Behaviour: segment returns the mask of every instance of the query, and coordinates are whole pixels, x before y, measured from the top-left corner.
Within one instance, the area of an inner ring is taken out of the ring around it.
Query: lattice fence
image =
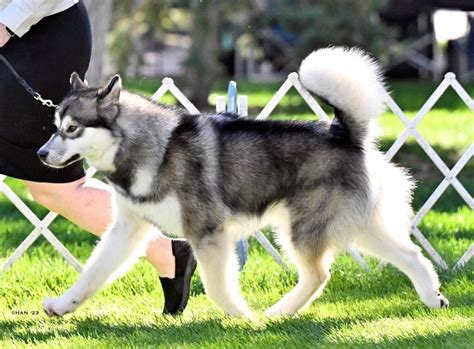
[[[453,88],[470,110],[474,112],[474,101],[457,80],[453,73],[447,73],[444,79],[425,103],[411,122],[393,99],[387,93],[385,100],[388,107],[402,122],[407,127],[385,154],[388,159],[392,159],[405,142],[410,134],[414,136],[416,141],[440,171],[444,178],[412,220],[412,233],[437,265],[444,270],[449,268],[447,264],[417,226],[448,187],[452,185],[470,208],[474,209],[474,202],[473,198],[457,178],[458,175],[474,154],[474,143],[469,147],[451,170],[431,146],[421,135],[416,128],[429,111],[449,87]],[[34,229],[5,262],[2,267],[2,272],[8,269],[33,243],[40,235],[44,236],[75,269],[79,271],[82,269],[81,265],[56,237],[48,227],[58,215],[50,211],[41,221],[5,182],[6,177],[0,174],[0,190],[30,222],[34,225]],[[297,73],[291,73],[268,103],[262,110],[256,118],[260,120],[268,118],[280,101],[293,86],[320,120],[329,120],[328,116],[308,91],[302,86]],[[171,78],[164,78],[161,85],[151,98],[157,102],[168,91],[191,113],[196,114],[200,112],[178,88]],[[455,265],[453,269],[461,268],[474,256],[474,244],[472,244]],[[365,268],[368,268],[363,258],[353,249],[349,249],[349,253]],[[239,111],[246,108],[245,99],[240,99],[238,103]],[[90,168],[86,176],[92,176],[96,170]],[[217,103],[222,105],[222,101]]]

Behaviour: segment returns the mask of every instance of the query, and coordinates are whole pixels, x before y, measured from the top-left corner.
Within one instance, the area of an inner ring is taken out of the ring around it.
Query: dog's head
[[[116,147],[117,141],[112,132],[114,123],[119,113],[119,102],[121,87],[121,80],[119,75],[113,76],[106,85],[100,88],[89,88],[80,78],[77,73],[73,73],[70,80],[71,86],[71,91],[60,104],[57,108],[55,114],[55,123],[57,130],[46,143],[39,149],[37,153],[41,161],[48,166],[56,168],[63,168],[83,158],[94,161],[99,159]]]

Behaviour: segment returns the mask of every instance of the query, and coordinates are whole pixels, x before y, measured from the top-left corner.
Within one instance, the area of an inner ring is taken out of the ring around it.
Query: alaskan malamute
[[[157,104],[143,97],[122,90],[120,76],[114,76],[103,88],[88,88],[75,73],[71,77],[71,92],[58,107],[56,113],[57,131],[37,153],[45,165],[60,168],[84,158],[107,178],[115,190],[114,223],[97,246],[77,282],[59,298],[44,300],[44,309],[50,315],[61,315],[73,311],[143,251],[150,225],[156,225],[164,231],[185,237],[191,244],[201,269],[201,275],[207,293],[226,314],[251,317],[251,312],[239,292],[237,263],[234,252],[234,241],[267,225],[273,226],[283,248],[297,268],[300,278],[295,288],[267,310],[266,315],[292,315],[313,301],[322,291],[330,276],[329,268],[335,256],[352,244],[359,250],[391,262],[409,277],[423,302],[430,308],[447,307],[449,302],[438,290],[441,284],[431,263],[409,237],[411,211],[410,202],[413,185],[405,171],[388,162],[373,144],[376,119],[383,110],[385,90],[376,62],[357,49],[327,48],[313,52],[300,65],[300,78],[303,85],[335,108],[335,119],[331,122],[284,122],[229,118],[221,115],[190,115],[183,110]]]

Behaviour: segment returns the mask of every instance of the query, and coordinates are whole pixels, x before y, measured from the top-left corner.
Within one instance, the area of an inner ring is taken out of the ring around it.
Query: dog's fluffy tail
[[[330,47],[315,51],[303,60],[299,73],[302,85],[323,99],[335,108],[335,117],[339,122],[349,133],[351,141],[356,145],[363,146],[372,140],[374,120],[383,111],[385,90],[378,65],[374,60],[361,50],[352,48]]]

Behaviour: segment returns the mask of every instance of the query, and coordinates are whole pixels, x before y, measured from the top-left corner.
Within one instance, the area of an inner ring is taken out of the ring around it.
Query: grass
[[[462,271],[440,271],[443,292],[451,300],[451,306],[447,311],[427,309],[422,305],[406,277],[390,266],[377,270],[377,260],[369,259],[372,270],[365,273],[348,255],[341,256],[334,265],[331,279],[323,295],[305,312],[294,318],[270,320],[260,316],[256,323],[224,317],[205,295],[198,274],[193,277],[192,296],[184,316],[175,318],[161,315],[163,300],[156,273],[144,260],[135,266],[130,273],[102,291],[74,314],[61,319],[48,319],[41,310],[41,297],[59,295],[76,280],[77,274],[42,237],[34,245],[0,280],[0,347],[113,347],[241,348],[283,347],[290,348],[322,347],[471,348],[474,342],[474,266],[472,260]],[[474,241],[474,214],[451,187],[422,221],[420,229],[451,267]],[[473,115],[453,93],[447,93],[421,123],[419,130],[449,166],[453,166],[474,138]],[[243,293],[258,314],[292,288],[297,280],[295,272],[282,270],[253,239],[250,244],[250,258],[241,277]],[[414,140],[409,138],[394,160],[408,167],[419,183],[414,199],[414,208],[418,210],[443,178]],[[0,259],[5,260],[32,229],[32,225],[27,222],[4,197],[0,197]],[[81,262],[86,261],[96,239],[61,218],[52,224],[52,231]],[[393,82],[393,97],[412,118],[435,87],[427,83]],[[276,110],[273,117],[279,119],[309,119],[314,117],[295,92],[291,92]],[[277,89],[277,85],[261,85],[239,82],[240,91],[249,94],[250,110],[254,114],[265,105]],[[380,143],[382,149],[387,150],[404,128],[394,115],[386,112],[381,119],[383,133]],[[47,211],[34,203],[19,182],[8,178],[7,182],[38,215],[44,216]],[[127,81],[127,86],[149,96],[158,85],[158,81]],[[472,159],[459,177],[470,193],[474,192],[474,165]],[[216,84],[216,93],[224,94],[225,84]],[[474,93],[474,84],[467,87],[471,97]]]

